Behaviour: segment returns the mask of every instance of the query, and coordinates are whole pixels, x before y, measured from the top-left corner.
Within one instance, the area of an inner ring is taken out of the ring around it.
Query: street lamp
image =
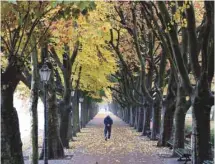
[[[73,127],[73,114],[72,116],[73,112],[71,109],[70,113],[71,123],[72,129]],[[75,92],[73,89],[71,92],[71,106],[73,106],[72,99],[73,96],[74,98]]]
[[[48,164],[48,111],[46,105],[46,95],[47,89],[46,91],[47,85],[47,83],[50,77],[51,71],[51,69],[49,69],[47,64],[45,63],[39,71],[39,72],[41,79],[42,83],[43,81],[44,91],[44,164]]]
[[[82,103],[84,100],[84,98],[79,98],[79,102]]]
[[[71,91],[71,96],[73,97],[75,93],[75,91]]]
[[[85,99],[81,97],[80,99],[79,97],[79,107],[80,105],[79,110],[79,119],[81,129],[82,127],[82,117],[81,112],[82,114],[81,109],[82,111],[81,106],[81,104],[84,100]]]

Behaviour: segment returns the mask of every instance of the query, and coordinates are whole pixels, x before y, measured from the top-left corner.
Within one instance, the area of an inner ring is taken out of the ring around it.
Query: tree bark
[[[63,100],[60,104],[59,107],[61,108],[60,111],[60,121],[61,119],[60,128],[60,135],[62,142],[63,146],[67,148],[69,147],[69,133],[68,135],[69,130],[69,126],[71,126],[71,124],[69,124],[70,113],[72,110],[71,101],[71,97],[70,76],[66,70],[64,73],[64,95]]]
[[[64,91],[63,100],[60,104],[61,109],[60,110],[60,134],[62,142],[64,147],[68,148],[69,146],[69,139],[72,139],[72,136],[69,134],[72,133],[72,126],[70,122],[71,120],[71,116],[73,117],[73,113],[72,115],[69,113],[72,111],[71,100],[71,73],[73,64],[78,54],[79,40],[78,42],[77,40],[72,54],[70,58],[70,51],[68,46],[66,44],[64,48],[65,49],[65,53],[63,55],[63,63],[61,63],[59,58],[53,47],[51,49],[52,55],[55,60],[63,73],[64,81]]]
[[[168,84],[168,88],[167,95],[164,101],[163,100],[162,109],[161,125],[160,132],[160,137],[157,145],[160,146],[166,146],[167,142],[171,137],[172,134],[173,120],[174,115],[175,107],[176,98],[177,88],[175,80],[173,71],[171,71],[170,78]]]
[[[78,94],[78,90],[75,94],[73,104],[74,104],[73,107],[73,135],[76,136],[76,133],[79,132],[80,132],[79,119],[79,103],[78,98],[79,100]]]
[[[195,164],[200,164],[205,160],[211,159],[211,151],[209,142],[210,140],[210,113],[211,107],[214,103],[214,97],[212,96],[208,87],[207,77],[204,73],[201,77],[201,78],[197,84],[195,91],[193,94],[192,109],[192,116],[193,120],[192,129],[192,151],[193,149],[192,158],[192,163]]]
[[[31,128],[31,148],[30,163],[33,164],[38,164],[38,115],[37,110],[38,98],[39,94],[38,91],[39,87],[39,83],[38,68],[37,69],[38,62],[37,55],[38,55],[36,50],[35,48],[33,52],[31,55],[32,71],[31,88],[30,103],[30,107],[29,112],[30,110]]]
[[[155,100],[154,105],[153,103],[152,114],[152,127],[151,136],[151,140],[156,140],[156,135],[159,134],[160,116],[160,102],[159,100]]]
[[[69,121],[71,109],[71,105],[66,104],[62,101],[58,106],[60,109],[61,107],[60,112],[60,137],[63,145],[64,146],[62,147],[69,148],[69,140],[68,135]]]
[[[145,136],[147,135],[147,132],[150,128],[150,110],[152,109],[152,105],[146,105],[148,106],[144,109],[144,113],[143,126],[142,135]]]
[[[167,145],[167,141],[171,138],[173,123],[173,117],[175,109],[175,100],[174,98],[169,100],[168,100],[165,102],[164,102],[162,110],[163,110],[162,118],[161,120],[160,137],[157,145],[160,146],[165,146]]]
[[[24,164],[23,156],[22,151],[22,144],[20,136],[19,123],[19,121],[16,109],[13,106],[13,95],[17,85],[18,85],[19,79],[16,78],[19,73],[15,65],[13,65],[9,63],[9,64],[6,69],[5,72],[1,72],[1,162],[4,164]]]
[[[176,105],[176,110],[174,115],[175,121],[174,141],[173,144],[173,152],[178,148],[184,148],[185,132],[184,130],[185,126],[185,119],[186,113],[188,110],[190,106],[189,103],[186,102],[186,96],[184,88],[183,89],[182,85],[178,84],[177,90]]]
[[[137,132],[142,132],[143,128],[143,120],[144,112],[142,108],[140,107],[138,107],[138,121],[137,128]]]
[[[134,128],[137,129],[138,121],[138,109],[139,108],[135,107],[135,119]]]
[[[133,108],[134,107],[130,106],[130,115],[129,120],[129,124],[132,128],[134,125],[134,119]]]
[[[129,124],[130,111],[129,105],[127,108],[126,106],[126,123]]]

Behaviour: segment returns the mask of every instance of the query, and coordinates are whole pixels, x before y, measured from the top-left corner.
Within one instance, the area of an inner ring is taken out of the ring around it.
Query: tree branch
[[[194,11],[193,4],[191,4],[189,8],[186,9],[187,23],[188,36],[189,46],[189,53],[191,62],[191,66],[196,80],[200,77],[200,66],[198,60],[198,51],[197,47],[199,46],[197,41],[196,30],[195,14]]]

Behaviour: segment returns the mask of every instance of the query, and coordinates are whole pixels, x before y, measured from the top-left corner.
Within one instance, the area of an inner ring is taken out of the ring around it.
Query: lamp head
[[[48,66],[45,62],[45,64],[43,64],[39,71],[40,77],[41,77],[41,81],[47,83],[50,77],[51,73],[51,68],[50,70]]]

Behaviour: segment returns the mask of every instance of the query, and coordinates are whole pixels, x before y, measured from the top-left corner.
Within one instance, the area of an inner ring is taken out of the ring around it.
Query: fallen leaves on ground
[[[81,129],[81,133],[78,133],[76,138],[74,136],[75,142],[70,142],[70,146],[74,149],[78,149],[85,153],[90,154],[102,155],[102,154],[106,155],[110,155],[110,156],[114,154],[120,155],[124,155],[131,152],[139,152],[141,153],[150,155],[164,153],[169,153],[169,150],[166,148],[160,148],[156,147],[157,141],[151,141],[145,137],[140,137],[141,133],[136,132],[135,130],[122,122],[120,119],[112,115],[110,116],[113,118],[114,122],[112,129],[112,132],[111,139],[107,141],[105,141],[104,136],[104,132],[103,121],[104,115],[100,114],[99,114],[93,122],[89,124],[90,125],[85,128]]]

